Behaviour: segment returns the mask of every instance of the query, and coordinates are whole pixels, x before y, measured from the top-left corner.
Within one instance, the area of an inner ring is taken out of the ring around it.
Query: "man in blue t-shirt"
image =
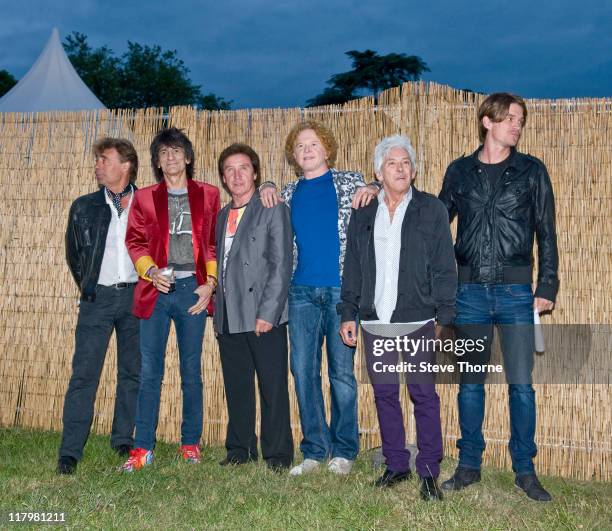
[[[344,344],[339,336],[340,318],[335,307],[340,301],[340,289],[346,242],[346,233],[351,213],[352,202],[366,204],[378,193],[379,187],[375,184],[366,186],[361,174],[348,171],[339,171],[333,168],[337,151],[337,143],[328,129],[316,121],[307,121],[298,124],[291,130],[286,141],[285,152],[288,161],[295,169],[298,179],[286,185],[281,192],[281,197],[291,209],[291,216],[294,233],[294,273],[289,294],[289,326],[291,370],[294,377],[303,437],[300,447],[305,461],[291,469],[290,475],[299,475],[313,471],[330,457],[327,467],[331,472],[343,475],[349,474],[359,449],[359,438],[357,421],[357,388],[353,367],[355,349]],[[331,423],[327,425],[321,386],[321,367],[322,345],[325,338],[331,394]],[[276,189],[266,183],[261,190],[262,200],[267,207],[277,200]]]

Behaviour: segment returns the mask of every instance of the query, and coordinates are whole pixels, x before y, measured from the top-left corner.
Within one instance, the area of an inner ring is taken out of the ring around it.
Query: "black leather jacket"
[[[105,191],[103,187],[99,191],[82,196],[76,199],[70,208],[68,224],[65,237],[66,258],[71,272],[81,292],[81,300],[91,302],[95,300],[97,283],[103,258],[108,230],[111,218],[110,206],[106,203],[104,195]]]
[[[451,221],[458,214],[458,224],[455,251],[460,282],[491,283],[532,283],[534,234],[538,244],[538,277],[535,296],[554,301],[558,290],[558,255],[556,238],[554,197],[551,182],[544,164],[537,158],[512,150],[506,169],[493,188],[488,178],[478,162],[478,155],[482,146],[470,156],[460,158],[451,163],[446,172],[440,198],[446,206]]]
[[[426,320],[435,317],[439,323],[445,325],[452,324],[455,316],[455,299],[457,288],[457,276],[448,217],[443,205],[436,198],[413,187],[413,196],[406,210],[401,230],[400,270],[398,277],[398,293],[396,305],[390,322],[410,322]],[[376,277],[376,265],[374,231],[378,200],[374,199],[369,205],[353,211],[350,219],[341,291],[341,302],[336,306],[342,322],[353,321],[358,315],[361,320],[378,320],[374,304]]]

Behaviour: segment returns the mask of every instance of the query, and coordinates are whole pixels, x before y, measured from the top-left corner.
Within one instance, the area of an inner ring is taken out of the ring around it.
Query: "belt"
[[[117,283],[109,286],[101,285],[102,287],[106,288],[110,288],[119,290],[132,287],[136,285],[138,283],[134,282],[120,282],[122,283]]]
[[[532,266],[506,266],[502,268],[500,277],[485,282],[485,281],[480,280],[482,277],[479,270],[468,266],[458,266],[458,281],[468,283],[472,282],[481,283],[489,283],[493,284],[498,283],[532,283]],[[497,277],[495,274],[490,274],[485,276]]]

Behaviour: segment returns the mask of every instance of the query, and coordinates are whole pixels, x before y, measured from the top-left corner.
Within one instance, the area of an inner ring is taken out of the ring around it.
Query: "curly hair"
[[[297,124],[290,130],[285,143],[285,155],[288,162],[293,167],[296,174],[300,175],[302,171],[297,162],[293,154],[296,140],[298,135],[303,131],[309,129],[313,130],[321,142],[327,154],[327,162],[329,167],[333,167],[335,163],[338,149],[338,145],[330,129],[318,121],[312,120],[306,120]]]

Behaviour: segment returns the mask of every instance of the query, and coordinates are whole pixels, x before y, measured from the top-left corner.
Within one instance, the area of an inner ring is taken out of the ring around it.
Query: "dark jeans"
[[[380,355],[374,355],[374,340],[389,340],[363,330],[367,369],[372,383],[381,436],[383,453],[388,468],[396,472],[405,472],[409,470],[410,453],[406,446],[406,440],[403,415],[399,397],[399,373],[385,370],[396,365],[403,360],[413,364],[417,371],[422,363],[435,363],[435,350],[428,351],[420,347],[417,351],[406,354],[394,350],[386,351]],[[435,388],[435,378],[432,372],[423,372],[414,374],[404,373],[409,394],[414,406],[418,453],[416,459],[416,470],[420,477],[438,477],[443,453],[440,412],[440,400]],[[401,337],[426,340],[435,338],[435,329],[432,321],[411,333]]]
[[[133,287],[118,289],[97,285],[95,302],[81,301],[75,336],[75,350],[72,362],[72,373],[64,403],[62,440],[58,455],[81,459],[93,419],[95,398],[111,334],[115,329],[117,344],[117,384],[111,438],[111,446],[132,445],[141,360],[139,348],[139,321],[132,314]]]
[[[335,307],[340,300],[340,287],[314,287],[291,285],[289,295],[289,327],[291,371],[294,378],[303,436],[300,448],[304,458],[322,461],[328,457],[341,457],[352,460],[356,458],[359,448],[359,439],[357,417],[357,386],[354,374],[354,349],[344,345],[339,334],[340,318]],[[331,421],[329,427],[326,420],[321,384],[322,343],[325,338],[331,395]]]
[[[203,416],[203,391],[201,373],[201,358],[206,312],[196,315],[191,315],[186,311],[197,302],[198,296],[193,292],[197,287],[195,275],[187,278],[176,280],[176,290],[168,294],[160,293],[151,317],[140,321],[140,342],[142,357],[141,380],[138,396],[136,423],[135,446],[151,450],[155,447],[165,355],[171,320],[174,321],[179,350],[180,369],[183,404],[181,432],[181,444],[188,445],[199,444],[202,432]]]
[[[283,324],[257,337],[254,332],[227,334],[219,334],[218,338],[229,418],[226,441],[227,456],[229,460],[240,462],[258,459],[257,438],[255,432],[256,400],[255,393],[255,373],[259,387],[261,414],[261,446],[263,458],[267,460],[273,460],[275,464],[290,465],[293,459],[293,441],[291,432],[288,387],[288,366],[287,325]]]
[[[506,378],[509,385],[509,405],[511,434],[509,446],[514,471],[518,474],[534,473],[533,459],[538,451],[535,442],[536,411],[535,398],[531,376],[534,359],[533,297],[529,284],[508,284],[494,285],[463,283],[458,286],[456,328],[458,339],[485,339],[486,347],[482,352],[466,353],[460,360],[475,364],[487,364],[490,359],[494,324],[500,334]],[[485,393],[484,384],[486,373],[471,374],[462,372],[458,397],[459,417],[461,436],[457,443],[459,450],[459,465],[479,470],[485,445],[482,429],[485,411]]]

